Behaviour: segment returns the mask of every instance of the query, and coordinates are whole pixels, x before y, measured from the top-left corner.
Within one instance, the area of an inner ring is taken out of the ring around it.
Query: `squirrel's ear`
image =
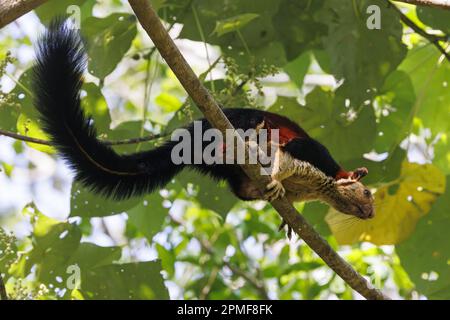
[[[352,172],[352,174],[350,178],[354,180],[358,181],[364,177],[368,174],[368,169],[364,167],[360,167],[362,168],[357,168],[356,170]]]
[[[340,179],[336,182],[338,186],[347,186],[352,184],[356,182],[357,180],[349,178],[347,179]]]

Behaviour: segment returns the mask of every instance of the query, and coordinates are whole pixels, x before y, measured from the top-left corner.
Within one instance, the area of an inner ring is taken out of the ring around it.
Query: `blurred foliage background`
[[[187,60],[222,105],[229,107],[249,106],[287,115],[328,147],[335,158],[347,169],[363,166],[370,168],[365,181],[375,193],[377,216],[371,221],[350,220],[320,203],[297,204],[297,208],[358,271],[394,299],[450,299],[450,147],[450,63],[436,45],[449,51],[450,11],[397,4],[400,13],[388,1],[374,0],[157,0],[152,2]],[[283,232],[278,232],[279,216],[266,202],[239,202],[224,185],[186,171],[159,192],[123,202],[108,201],[72,182],[71,173],[50,147],[0,136],[0,271],[11,299],[305,299],[360,299],[299,239],[288,240]],[[176,128],[201,116],[134,18],[126,0],[52,0],[0,30],[0,129],[46,140],[33,109],[29,75],[33,60],[33,44],[51,18],[75,10],[89,53],[89,69],[82,95],[84,108],[92,114],[101,138],[112,140],[158,135],[149,142],[116,146],[117,151],[124,153],[151,148],[165,139]],[[401,22],[401,15],[429,34],[425,38]],[[369,19],[381,22],[380,29],[368,28]]]

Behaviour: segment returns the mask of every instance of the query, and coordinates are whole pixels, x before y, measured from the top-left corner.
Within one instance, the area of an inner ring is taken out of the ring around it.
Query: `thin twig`
[[[263,283],[256,278],[252,275],[246,272],[225,259],[221,259],[223,267],[224,265],[234,273],[234,274],[239,276],[246,280],[250,285],[254,287],[259,294],[261,298],[266,300],[270,300],[266,289]],[[196,236],[193,237],[198,240],[203,251],[212,257],[216,257],[216,253],[215,253],[211,244],[206,240]],[[185,227],[183,222],[179,220],[174,217],[169,213],[169,217],[172,222],[176,225]],[[217,262],[220,259],[216,259]]]
[[[446,58],[449,62],[450,60],[450,55],[445,49],[445,48],[438,42],[443,40],[443,37],[430,34],[421,28],[410,19],[394,4],[388,0],[387,0],[390,5],[400,16],[401,21],[417,33],[423,37],[436,47]],[[446,38],[448,39],[448,34]]]
[[[225,136],[226,130],[234,130],[234,128],[210,93],[203,85],[190,67],[165,29],[159,18],[147,0],[128,0],[140,23],[158,49],[160,53],[194,102],[212,126],[220,130]],[[285,197],[270,202],[283,219],[324,261],[334,271],[350,286],[367,299],[390,299],[386,295],[372,286],[367,280],[353,269],[351,265],[339,256],[331,247],[313,228]],[[267,185],[272,181],[269,175],[261,175],[262,169],[259,164],[255,165],[243,164],[241,168],[260,190],[264,190]],[[249,154],[248,147],[241,139],[240,143],[245,146],[245,154]]]
[[[133,144],[150,141],[163,137],[163,135],[157,134],[153,134],[142,137],[134,138],[118,140],[99,140],[107,145],[113,146],[118,145]],[[51,141],[26,136],[5,130],[0,129],[0,135],[10,137],[14,139],[37,144],[50,146],[52,145]]]
[[[219,270],[219,269],[220,268],[214,267],[210,275],[206,284],[202,290],[199,296],[199,300],[206,300],[217,277]]]
[[[1,135],[13,138],[17,140],[25,141],[26,142],[30,142],[43,145],[51,145],[50,141],[40,139],[31,137],[25,136],[12,132],[0,129],[0,135]]]
[[[267,300],[271,300],[264,285],[254,277],[251,275],[238,268],[232,264],[227,261],[224,261],[223,264],[229,268],[232,272],[240,276],[255,287],[255,288],[259,293],[263,299]]]
[[[259,294],[262,299],[266,300],[270,300],[266,289],[263,283],[261,282],[252,275],[246,272],[228,261],[224,260],[223,259],[222,264],[231,270],[235,274],[241,277],[247,281],[250,285],[254,287]],[[198,239],[203,250],[212,256],[216,256],[210,244],[204,240]]]

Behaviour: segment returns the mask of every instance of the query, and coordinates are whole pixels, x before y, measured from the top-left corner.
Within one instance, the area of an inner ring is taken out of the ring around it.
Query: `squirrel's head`
[[[345,214],[352,215],[362,219],[368,219],[373,218],[375,214],[374,205],[374,199],[370,190],[359,181],[350,179],[341,179],[336,182],[339,195],[339,197],[335,198],[332,204],[335,209]]]

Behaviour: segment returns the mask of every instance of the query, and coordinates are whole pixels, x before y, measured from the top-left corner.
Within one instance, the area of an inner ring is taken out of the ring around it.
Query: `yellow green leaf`
[[[213,32],[214,33],[216,33],[219,37],[225,34],[230,32],[239,30],[240,29],[256,18],[259,17],[259,14],[251,13],[245,13],[247,14],[243,14],[226,19],[218,21],[217,20],[215,28]]]
[[[157,98],[156,96],[155,102],[164,109],[165,112],[172,112],[176,111],[181,107],[182,103],[179,99],[172,95],[165,93],[161,93]]]
[[[22,113],[19,117],[17,121],[17,128],[18,132],[22,135],[31,137],[44,140],[49,140],[47,135],[40,128],[36,121],[33,120]],[[51,146],[34,143],[27,142],[27,145],[37,150],[51,154],[56,152]]]
[[[3,170],[5,174],[7,177],[11,177],[12,172],[14,168],[15,167],[7,163],[3,162],[2,163]],[[1,171],[2,171],[1,167],[0,170]]]
[[[71,291],[71,299],[74,300],[85,300],[84,296],[83,295],[80,291],[81,290],[75,289]]]
[[[445,191],[445,176],[438,168],[430,164],[422,165],[413,163],[403,162],[400,178],[393,182],[379,188],[375,194],[376,216],[369,220],[349,219],[350,217],[333,210],[329,212],[325,218],[337,240],[339,244],[352,244],[361,241],[367,241],[379,245],[396,244],[407,238],[414,231],[417,221],[429,212],[432,205],[438,196]]]

